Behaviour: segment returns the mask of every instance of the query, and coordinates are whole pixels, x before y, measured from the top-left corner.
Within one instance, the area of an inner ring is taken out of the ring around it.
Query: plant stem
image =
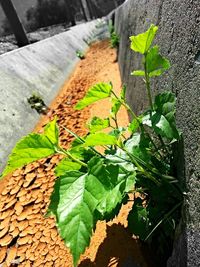
[[[113,130],[120,129],[118,128],[120,127],[116,128],[110,125],[110,126]],[[121,132],[120,136],[122,136],[126,141],[126,136],[124,136]]]
[[[122,103],[122,104],[132,116],[135,120],[136,119],[139,124],[140,126],[141,124],[136,115],[132,110],[129,105],[123,102]]]
[[[127,154],[132,161],[134,165],[138,168],[138,171],[145,175],[147,177],[153,182],[158,185],[160,185],[159,181],[158,181],[150,174],[144,169],[143,168],[138,162],[134,155],[133,155],[130,153],[124,148],[120,147],[126,154],[127,152]]]
[[[158,151],[158,149],[156,145],[151,137],[144,127],[142,123],[141,123],[136,115],[132,110],[129,105],[119,98],[118,97],[115,93],[116,92],[111,91],[112,93],[116,98],[116,99],[120,101],[120,102],[132,116],[138,123],[141,130],[142,131],[145,133],[150,140],[154,147],[155,147]],[[150,96],[151,106],[151,110],[152,108],[153,110],[152,97],[151,99],[150,86],[150,82],[149,85],[149,90]],[[162,159],[162,156],[159,151],[158,152],[159,155]],[[152,115],[152,110],[151,111],[150,116]]]
[[[169,153],[168,149],[163,140],[160,134],[158,134],[158,137],[161,144],[165,150],[167,154],[168,153],[169,155]]]
[[[140,123],[136,115],[132,110],[129,105],[124,102],[125,101],[121,99],[114,93],[116,92],[112,91],[111,92],[115,97],[127,110],[132,116],[133,118],[137,120],[139,124],[140,124]]]
[[[74,157],[74,156],[70,154],[72,153],[70,153],[62,148],[63,147],[59,147],[57,151],[58,153],[63,154],[67,156],[72,159],[72,160],[85,167],[87,167],[87,164]]]
[[[113,119],[115,123],[117,130],[119,127],[117,120],[117,117],[115,117],[117,116],[113,117]]]
[[[83,139],[79,136],[67,128],[63,126],[60,126],[63,128],[69,133],[80,141],[84,144],[85,143],[84,139]],[[99,156],[104,157],[101,153],[98,152],[95,148],[91,147],[89,147],[92,151],[99,155]]]
[[[85,142],[84,139],[83,139],[75,133],[70,130],[67,128],[61,125],[61,127],[73,136],[83,143]]]
[[[147,55],[145,54],[144,56],[145,60],[144,64],[145,78],[147,92],[149,101],[149,104],[151,108],[151,113],[153,110],[153,103],[151,94],[150,81],[149,75],[147,71],[146,57]]]

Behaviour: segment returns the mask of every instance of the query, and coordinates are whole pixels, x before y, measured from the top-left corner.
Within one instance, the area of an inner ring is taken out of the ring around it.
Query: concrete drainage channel
[[[34,93],[40,95],[47,106],[54,99],[65,80],[69,77],[72,71],[79,59],[76,55],[76,50],[86,51],[91,42],[108,37],[108,28],[104,19],[93,21],[72,27],[69,31],[59,34],[47,39],[7,53],[0,56],[0,117],[0,173],[6,164],[7,157],[18,140],[24,135],[32,131],[40,116],[30,107],[27,99],[31,97]]]

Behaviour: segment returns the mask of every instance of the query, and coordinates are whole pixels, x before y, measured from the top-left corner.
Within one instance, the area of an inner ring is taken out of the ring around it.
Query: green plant
[[[119,35],[117,34],[114,28],[114,24],[113,26],[112,21],[109,21],[109,25],[108,26],[110,34],[110,44],[112,48],[117,48],[119,47],[120,39]]]
[[[39,114],[46,114],[48,110],[48,108],[44,102],[41,96],[40,96],[36,94],[32,94],[32,96],[27,99],[28,103],[30,104],[31,108],[36,110]]]
[[[59,231],[66,244],[70,249],[73,256],[74,266],[77,266],[79,258],[89,244],[91,236],[98,220],[109,220],[115,217],[124,203],[131,200],[135,193],[139,192],[140,196],[135,199],[128,217],[128,227],[135,235],[139,236],[141,240],[151,242],[156,240],[160,249],[165,250],[173,239],[175,228],[180,218],[180,209],[182,202],[182,192],[174,173],[173,158],[173,144],[180,139],[180,134],[176,127],[175,118],[175,96],[170,92],[164,92],[157,95],[153,102],[150,84],[151,77],[160,75],[171,66],[169,61],[160,55],[158,46],[151,46],[157,30],[157,26],[152,25],[145,33],[130,37],[132,50],[143,55],[144,70],[133,71],[132,75],[142,76],[145,81],[150,107],[143,113],[137,116],[125,100],[126,86],[122,88],[120,96],[116,96],[111,83],[99,83],[90,88],[83,99],[78,102],[76,109],[80,110],[97,101],[106,98],[110,98],[112,104],[109,118],[103,118],[94,117],[88,125],[88,135],[81,137],[67,129],[65,130],[76,137],[67,151],[59,145],[59,130],[55,119],[46,125],[43,134],[31,133],[18,142],[9,158],[7,166],[3,172],[3,176],[28,163],[58,153],[64,155],[64,159],[60,161],[55,170],[57,177],[47,214],[53,214],[56,218]],[[117,118],[118,112],[123,105],[132,117],[131,123],[126,127],[119,127]],[[97,146],[102,146],[104,153],[98,151]],[[108,133],[104,132],[105,127],[112,130]]]
[[[83,59],[85,59],[85,56],[83,52],[79,50],[76,51],[76,56],[82,60]]]

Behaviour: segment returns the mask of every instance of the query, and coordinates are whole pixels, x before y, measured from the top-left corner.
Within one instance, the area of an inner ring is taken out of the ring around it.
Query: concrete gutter
[[[76,55],[76,50],[85,51],[88,47],[88,42],[107,37],[107,26],[100,20],[93,21],[72,27],[69,31],[59,34],[47,39],[7,53],[0,56],[0,126],[0,173],[6,164],[7,157],[18,140],[24,135],[32,131],[38,120],[39,116],[35,110],[32,110],[27,100],[34,93],[39,94],[47,105],[53,100],[64,82],[69,76],[79,60]]]

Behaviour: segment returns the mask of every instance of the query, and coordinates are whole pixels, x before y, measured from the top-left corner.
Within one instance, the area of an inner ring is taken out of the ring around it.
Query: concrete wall
[[[76,57],[76,49],[83,51],[89,47],[84,40],[93,41],[107,34],[107,28],[101,22],[101,27],[96,27],[100,22],[97,20],[88,23],[79,25],[72,28],[68,31],[42,41],[5,54],[0,56],[0,143],[0,172],[2,171],[7,159],[7,157],[18,140],[32,130],[40,117],[35,110],[32,110],[26,99],[34,93],[38,93],[43,98],[45,103],[48,104],[53,100],[64,81],[68,78],[79,59]]]
[[[116,12],[116,27],[121,39],[119,57],[120,68],[123,82],[128,85],[128,100],[137,113],[143,110],[147,103],[144,87],[142,80],[136,77],[130,76],[130,71],[140,68],[140,56],[129,49],[130,43],[128,37],[145,31],[151,23],[159,25],[159,30],[156,42],[160,45],[162,53],[170,59],[172,66],[169,72],[160,78],[156,79],[154,83],[154,87],[160,90],[171,90],[177,95],[177,112],[176,114],[178,127],[182,130],[184,139],[183,143],[184,147],[184,154],[180,153],[179,175],[180,181],[186,183],[187,193],[183,210],[184,227],[182,229],[176,244],[173,257],[168,261],[168,266],[181,267],[187,266],[192,267],[200,266],[200,160],[200,7],[199,0],[140,0],[127,0]]]

